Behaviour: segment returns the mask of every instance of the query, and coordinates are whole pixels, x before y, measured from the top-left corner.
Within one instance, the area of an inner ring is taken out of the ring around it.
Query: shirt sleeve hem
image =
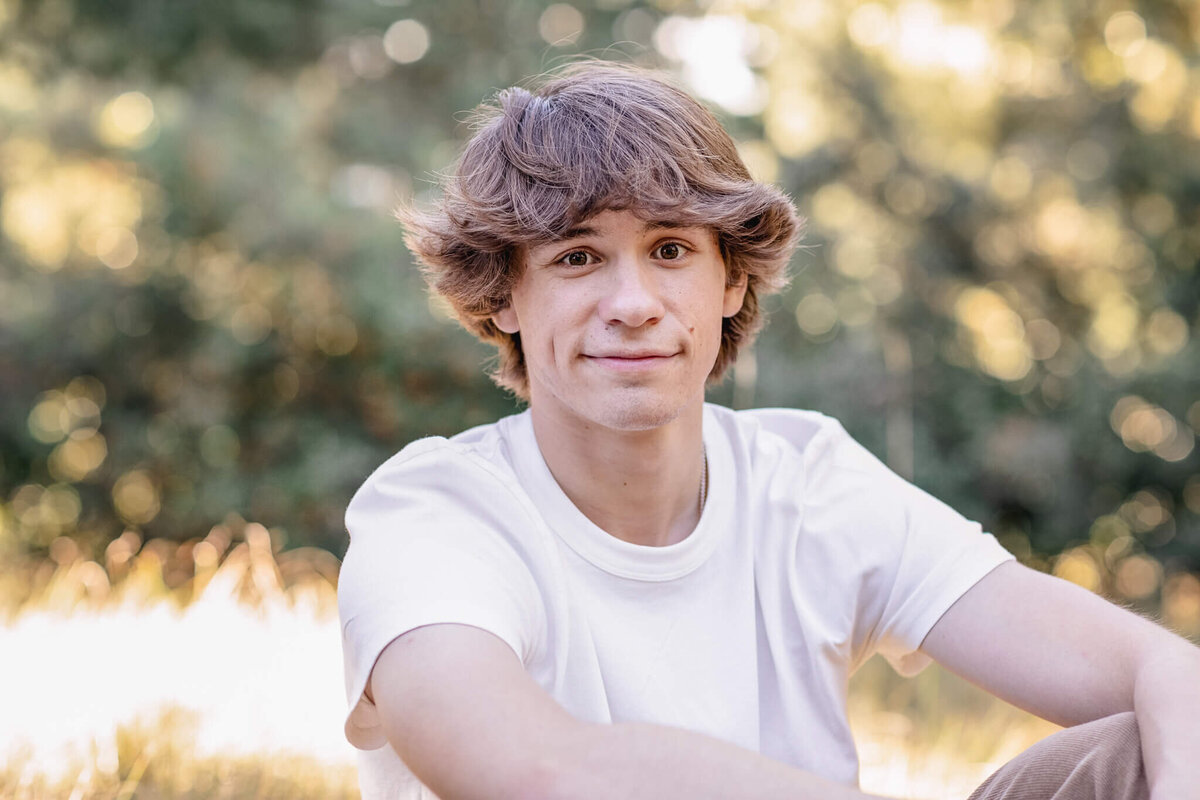
[[[500,620],[477,618],[469,621],[459,616],[445,615],[440,617],[430,618],[418,623],[402,623],[379,628],[365,637],[366,644],[359,651],[363,657],[358,660],[359,667],[347,682],[347,696],[351,707],[344,721],[344,735],[351,745],[360,750],[376,750],[388,743],[377,708],[365,695],[366,686],[375,664],[385,648],[393,641],[403,635],[419,628],[437,624],[457,624],[477,628],[495,636],[507,645],[521,661],[521,650],[518,637],[511,631],[505,631],[505,626]]]
[[[1001,564],[1015,559],[989,534],[984,534],[983,546],[972,548],[961,553],[925,579],[918,590],[909,598],[897,615],[900,621],[893,630],[892,638],[904,648],[884,653],[885,657],[901,675],[910,676],[917,674],[933,661],[918,649],[929,632],[951,606],[979,581]],[[906,609],[918,610],[911,618],[907,618]]]

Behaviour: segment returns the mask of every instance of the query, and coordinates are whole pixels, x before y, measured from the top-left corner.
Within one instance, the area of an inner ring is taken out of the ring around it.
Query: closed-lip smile
[[[635,350],[633,351],[622,351],[591,353],[585,353],[584,358],[591,362],[613,369],[629,369],[650,368],[663,364],[679,353],[677,352],[650,350]]]
[[[584,355],[589,358],[602,359],[639,360],[658,358],[668,358],[676,354],[674,352],[654,351],[620,351],[616,352],[609,352],[589,354]]]

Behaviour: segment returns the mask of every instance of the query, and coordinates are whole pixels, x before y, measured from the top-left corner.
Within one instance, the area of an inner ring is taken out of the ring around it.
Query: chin
[[[680,416],[687,404],[680,398],[652,397],[636,396],[643,393],[634,391],[623,397],[607,397],[600,407],[592,409],[592,413],[586,414],[596,423],[614,430],[631,431],[641,431],[655,429],[671,423]]]

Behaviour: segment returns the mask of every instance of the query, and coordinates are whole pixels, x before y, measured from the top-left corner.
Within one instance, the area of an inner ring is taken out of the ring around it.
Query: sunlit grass
[[[115,725],[110,733],[92,746],[87,754],[64,761],[48,772],[31,767],[29,750],[15,752],[0,772],[0,796],[17,800],[33,800],[103,798],[255,798],[287,800],[359,798],[354,768],[351,763],[330,763],[302,754],[264,751],[201,756],[194,741],[200,715],[175,708],[143,721]]]
[[[0,638],[0,798],[37,798],[357,797],[352,748],[342,739],[342,668],[336,611],[336,559],[312,549],[273,555],[268,531],[254,524],[217,527],[203,542],[142,544],[129,534],[106,549],[105,568],[60,544],[55,564],[25,564],[24,577],[6,569],[8,585],[23,580],[30,597],[9,608]]]
[[[963,800],[997,768],[1059,727],[1016,709],[933,664],[912,680],[900,677],[879,657],[867,663],[851,681],[849,712],[859,752],[861,788],[866,792],[899,798]]]
[[[273,553],[270,535],[260,526],[236,522],[218,527],[201,543],[141,542],[130,534],[109,546],[100,563],[88,560],[65,540],[52,552],[55,561],[6,569],[7,617],[0,629],[0,797],[22,800],[106,798],[357,798],[353,750],[342,740],[342,669],[336,612],[336,560],[316,550]],[[863,790],[898,798],[963,798],[1002,762],[1055,729],[990,697],[933,666],[913,680],[902,679],[878,659],[867,664],[852,681],[850,712],[860,751]]]

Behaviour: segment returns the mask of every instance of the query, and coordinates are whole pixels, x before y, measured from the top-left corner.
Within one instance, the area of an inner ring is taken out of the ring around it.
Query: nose
[[[634,258],[619,259],[612,264],[598,310],[606,324],[619,324],[634,328],[658,322],[664,314],[661,292],[654,275],[654,265],[641,262]]]

